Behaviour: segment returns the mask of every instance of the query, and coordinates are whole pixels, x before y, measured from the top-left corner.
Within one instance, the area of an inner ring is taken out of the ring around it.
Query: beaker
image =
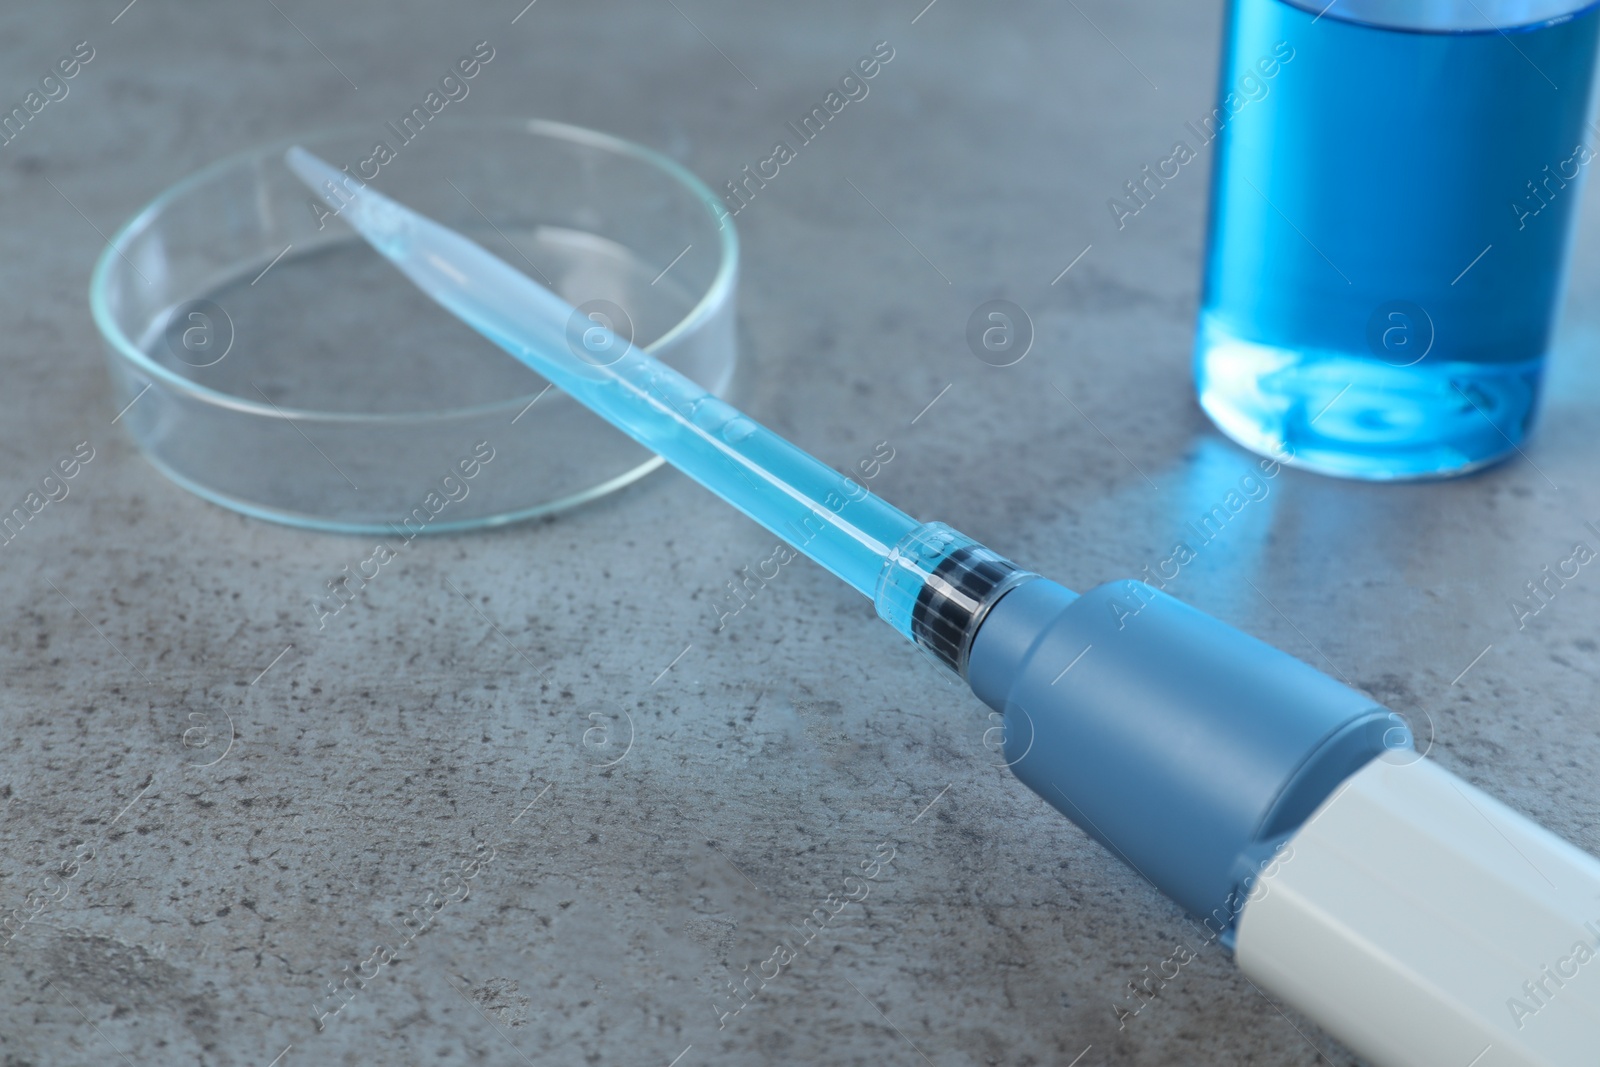
[[[1570,233],[1585,172],[1600,148],[1587,121],[1600,12],[1587,0],[1230,0],[1217,107],[1196,129],[1216,140],[1206,273],[1196,340],[1195,375],[1200,404],[1224,434],[1261,454],[1328,474],[1378,480],[1452,476],[1498,460],[1515,451],[1531,426],[1563,286]]]

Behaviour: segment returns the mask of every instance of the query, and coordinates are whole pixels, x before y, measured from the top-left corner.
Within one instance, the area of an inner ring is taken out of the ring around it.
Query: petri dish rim
[[[89,284],[90,315],[103,339],[132,367],[167,386],[212,405],[274,420],[329,423],[385,423],[471,417],[519,408],[538,394],[531,393],[470,406],[410,412],[339,412],[265,404],[202,385],[155,362],[118,326],[107,301],[110,274],[124,254],[123,246],[150,226],[167,206],[212,178],[251,159],[266,158],[305,141],[364,134],[365,127],[348,124],[316,130],[230,153],[174,183],[145,205],[117,230],[95,261]],[[711,189],[691,171],[664,154],[612,134],[546,119],[480,117],[462,120],[461,126],[514,129],[543,137],[565,140],[637,159],[675,180],[698,201],[717,228],[720,256],[716,274],[693,308],[667,331],[643,348],[651,353],[699,327],[732,297],[740,252],[737,233]]]

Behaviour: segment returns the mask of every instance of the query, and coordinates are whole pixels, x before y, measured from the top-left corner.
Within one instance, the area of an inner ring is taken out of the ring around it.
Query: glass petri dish
[[[662,462],[422,296],[312,196],[281,161],[296,142],[421,212],[465,233],[717,395],[726,395],[735,367],[736,234],[713,193],[682,166],[655,152],[608,135],[548,121],[451,118],[415,129],[372,123],[253,148],[213,164],[167,190],[120,229],[96,264],[90,287],[91,312],[105,343],[120,421],[153,464],[177,484],[209,500],[260,519],[337,532],[442,532],[506,523],[574,506],[639,479]]]

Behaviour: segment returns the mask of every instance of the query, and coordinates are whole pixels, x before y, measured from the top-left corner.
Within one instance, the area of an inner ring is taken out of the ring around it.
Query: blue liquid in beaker
[[[1600,144],[1585,125],[1600,14],[1591,5],[1575,16],[1502,32],[1419,32],[1344,21],[1337,5],[1321,16],[1281,0],[1235,0],[1222,69],[1222,113],[1213,181],[1209,257],[1196,346],[1196,379],[1201,405],[1224,432],[1249,448],[1327,473],[1378,480],[1455,474],[1502,458],[1517,447],[1531,423],[1563,283],[1569,230],[1583,177]]]

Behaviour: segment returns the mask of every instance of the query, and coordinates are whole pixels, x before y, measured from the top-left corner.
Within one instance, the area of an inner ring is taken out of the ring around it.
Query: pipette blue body
[[[1561,963],[1600,953],[1600,862],[1418,755],[1404,720],[1365,695],[1141,582],[1113,581],[1080,595],[1018,566],[941,523],[919,523],[716,398],[460,234],[427,220],[295,148],[288,165],[434,301],[873,600],[880,617],[959,677],[1004,718],[1006,760],[1019,779],[1204,924],[1253,980],[1289,1000],[1375,1062],[1397,1065],[1448,1063],[1567,1065],[1590,1062],[1600,1037],[1600,977],[1576,981]]]

